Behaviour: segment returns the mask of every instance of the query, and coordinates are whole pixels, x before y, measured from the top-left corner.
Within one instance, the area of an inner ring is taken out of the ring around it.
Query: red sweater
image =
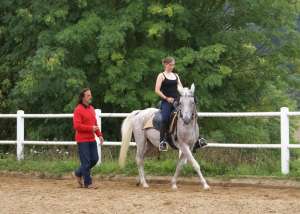
[[[103,135],[102,134],[98,129],[96,132],[93,131],[93,126],[97,126],[97,122],[94,109],[93,106],[89,105],[90,106],[86,107],[82,104],[78,104],[80,105],[77,105],[74,111],[73,120],[73,126],[76,131],[75,138],[75,139],[78,143],[85,142],[94,142],[95,140],[95,134],[99,137]]]

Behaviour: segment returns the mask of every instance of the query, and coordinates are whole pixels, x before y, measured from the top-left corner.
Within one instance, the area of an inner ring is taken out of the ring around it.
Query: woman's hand
[[[101,135],[99,138],[100,141],[100,145],[103,145],[104,141],[104,139]]]
[[[93,130],[95,133],[98,129],[99,131],[99,127],[97,126],[93,126]]]
[[[167,96],[166,101],[172,104],[174,102],[174,98],[170,97],[168,97]]]

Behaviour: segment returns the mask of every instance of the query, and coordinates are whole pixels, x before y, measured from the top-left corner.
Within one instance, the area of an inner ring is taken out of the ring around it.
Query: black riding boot
[[[167,137],[166,139],[167,125],[163,123],[162,124],[160,130],[160,138],[159,151],[167,151]]]

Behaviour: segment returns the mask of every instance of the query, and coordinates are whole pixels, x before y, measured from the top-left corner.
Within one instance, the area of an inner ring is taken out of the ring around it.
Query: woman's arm
[[[83,124],[82,119],[82,118],[79,111],[80,111],[79,109],[75,109],[73,119],[73,126],[75,130],[82,132],[91,132],[95,131],[94,128],[94,126],[88,125]]]
[[[162,73],[160,73],[157,77],[156,83],[155,86],[155,92],[160,98],[161,96],[161,98],[166,100],[167,98],[160,90],[162,82],[163,82],[164,78]]]

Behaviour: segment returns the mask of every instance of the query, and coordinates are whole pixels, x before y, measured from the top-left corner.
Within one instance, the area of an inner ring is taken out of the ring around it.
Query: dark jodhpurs
[[[99,157],[98,158],[97,146],[96,142],[79,142],[81,143],[77,143],[78,147],[78,151],[80,159],[80,163],[81,163],[80,167],[75,171],[75,175],[79,177],[81,177],[82,176],[84,180],[84,186],[86,187],[91,184],[92,184],[92,179],[90,173],[91,169],[95,166],[98,161]]]
[[[169,124],[170,116],[172,112],[174,109],[173,104],[168,103],[166,100],[162,100],[161,105],[162,124],[161,126],[160,133],[160,143],[162,140],[166,140],[167,128],[168,130]]]

